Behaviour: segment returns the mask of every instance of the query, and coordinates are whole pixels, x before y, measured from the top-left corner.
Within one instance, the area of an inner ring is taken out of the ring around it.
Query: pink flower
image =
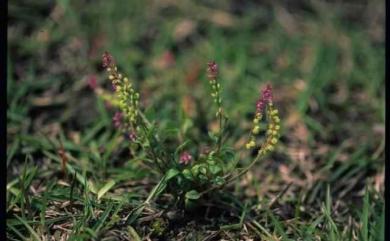
[[[272,87],[268,84],[263,90],[262,92],[264,100],[268,103],[268,102],[272,102]]]
[[[135,140],[136,142],[137,136],[135,131],[130,131],[130,132],[126,134],[126,138],[130,139],[129,140],[134,142]]]
[[[180,158],[179,163],[182,164],[186,165],[190,163],[192,161],[193,157],[186,151],[184,152],[180,155]]]
[[[88,84],[89,87],[93,90],[95,90],[97,87],[97,80],[96,75],[92,74],[93,75],[89,75],[87,80]]]
[[[123,116],[121,112],[116,112],[112,120],[113,120],[113,121],[115,128],[119,128],[121,126],[122,122],[122,116]]]
[[[262,90],[262,94],[261,96],[256,103],[256,113],[260,113],[261,114],[263,112],[266,105],[267,104],[271,102],[272,102],[272,97],[273,99],[272,93],[272,89],[270,85],[268,85]]]
[[[112,56],[113,55],[111,55],[106,51],[105,51],[102,56],[102,66],[105,68],[110,67],[113,63],[114,65],[114,60]]]
[[[218,72],[218,65],[214,62],[216,61],[212,61],[208,62],[208,69],[207,67],[208,77],[211,81],[212,80],[216,79]]]

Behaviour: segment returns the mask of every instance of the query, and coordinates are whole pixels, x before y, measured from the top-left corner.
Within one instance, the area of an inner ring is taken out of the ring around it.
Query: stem
[[[154,150],[153,147],[149,146],[151,147],[147,149],[149,149],[152,156],[153,156],[153,160],[155,160],[155,162],[162,173],[163,171],[164,173],[164,168],[167,168],[167,166],[165,162],[161,159],[157,157],[157,155]],[[141,125],[141,127],[143,131],[145,136],[147,136],[147,131],[149,130],[143,122]],[[161,166],[159,161],[157,160],[160,160],[164,166]],[[149,141],[149,145],[150,145],[150,141],[148,140]],[[146,148],[143,149],[147,150]]]
[[[222,124],[222,113],[220,112],[221,108],[220,106],[219,108],[219,133],[217,143],[217,153],[219,153],[221,148],[222,140],[222,135],[223,131]]]
[[[144,123],[145,123],[148,128],[149,126],[150,128],[151,124],[149,121],[140,109],[138,107],[138,110],[137,110]]]
[[[157,153],[155,153],[155,152],[152,146],[151,145],[150,150],[152,155],[154,159],[155,161],[156,159],[156,163],[161,171],[162,172],[164,172],[164,169],[167,169],[168,165],[166,161],[161,158],[158,157]],[[149,131],[149,127],[153,126],[152,125],[140,109],[138,107],[138,113],[141,118],[142,122],[141,120],[140,125],[144,132],[144,133],[146,137],[146,133]],[[158,137],[157,137],[154,135],[152,135],[153,141],[155,142],[159,142]],[[163,165],[163,167],[161,167],[159,162],[158,159]]]
[[[263,157],[263,155],[258,154],[254,160],[245,168],[239,173],[236,175],[228,179],[224,184],[220,185],[213,186],[206,190],[200,193],[200,197],[201,196],[209,192],[217,189],[222,188],[228,184],[235,180],[246,173],[253,165]]]
[[[260,160],[263,155],[258,154],[254,160],[245,168],[239,173],[235,176],[231,177],[227,182],[228,183],[233,181],[246,173],[256,162]]]

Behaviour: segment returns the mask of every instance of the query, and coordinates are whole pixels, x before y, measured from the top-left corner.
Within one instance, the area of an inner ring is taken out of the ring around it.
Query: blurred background
[[[375,0],[341,1],[192,1],[188,0],[132,1],[75,1],[9,0],[8,13],[7,143],[7,158],[8,180],[12,179],[19,174],[27,155],[44,171],[58,169],[60,164],[47,158],[44,152],[56,149],[43,137],[56,138],[59,134],[63,138],[65,149],[79,157],[91,150],[95,150],[114,138],[111,120],[114,111],[96,98],[89,84],[96,80],[98,86],[111,90],[101,65],[101,54],[107,50],[114,56],[119,67],[134,83],[141,93],[142,105],[148,108],[148,114],[166,126],[175,126],[180,120],[179,110],[193,120],[206,113],[211,121],[214,112],[209,110],[210,99],[207,79],[205,73],[207,60],[215,60],[219,65],[224,104],[231,119],[231,144],[239,148],[245,142],[260,89],[269,82],[273,86],[275,102],[280,110],[283,127],[281,142],[275,154],[242,180],[246,195],[270,197],[284,188],[287,183],[293,183],[286,195],[290,197],[300,196],[305,204],[313,206],[323,200],[327,184],[331,185],[332,197],[342,203],[336,207],[341,220],[354,213],[350,205],[360,206],[367,185],[374,193],[372,205],[382,207],[384,172],[384,130],[385,107],[384,94],[385,58],[384,25],[385,10],[384,1]],[[94,172],[97,164],[82,162],[81,166],[94,180],[111,175],[123,181],[132,176],[117,173],[114,169],[109,173]],[[206,127],[213,129],[213,121]],[[194,120],[194,128],[200,124]],[[37,176],[44,180],[48,176]],[[115,163],[106,165],[127,165]]]

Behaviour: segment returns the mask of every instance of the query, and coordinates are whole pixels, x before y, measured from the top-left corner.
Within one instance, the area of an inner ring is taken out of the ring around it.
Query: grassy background
[[[111,88],[99,63],[103,51],[108,50],[115,56],[120,69],[134,81],[149,117],[156,119],[169,136],[176,128],[185,126],[195,133],[215,127],[205,72],[206,62],[212,58],[219,64],[224,103],[231,120],[229,144],[238,148],[242,146],[248,133],[259,89],[267,83],[274,85],[275,104],[279,107],[283,124],[281,142],[274,154],[259,164],[231,189],[233,199],[223,211],[211,213],[211,217],[183,218],[180,225],[170,223],[159,238],[169,240],[259,240],[384,240],[384,105],[384,1],[304,1],[300,2],[246,1],[148,1],[16,1],[9,1],[8,14],[7,143],[7,237],[11,240],[31,239],[36,240],[60,239],[133,240],[158,237],[156,223],[149,220],[158,210],[149,210],[134,228],[124,223],[132,208],[146,197],[158,178],[143,167],[137,156],[129,155],[126,141],[113,128],[111,121],[114,111],[96,98],[87,81],[93,77],[106,89]],[[61,164],[61,145],[68,160],[67,175],[63,175]],[[108,192],[99,199],[96,192],[107,186]],[[244,153],[242,163],[250,161],[250,153]],[[225,226],[239,222],[243,213],[241,226]]]

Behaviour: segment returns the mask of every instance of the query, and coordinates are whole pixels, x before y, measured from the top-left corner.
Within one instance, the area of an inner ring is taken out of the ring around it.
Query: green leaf
[[[190,191],[185,194],[185,198],[188,199],[195,200],[200,198],[200,194],[195,190],[192,190]]]
[[[218,140],[218,138],[216,134],[210,131],[209,130],[208,134],[211,140],[215,142],[219,141]]]
[[[152,190],[152,193],[155,193],[151,196],[157,196],[161,194],[165,189],[169,180],[175,177],[181,172],[174,168],[172,168],[168,170],[165,175],[160,181],[158,185]],[[150,198],[146,199],[149,200],[149,199]]]
[[[198,177],[200,180],[200,181],[204,183],[205,182],[208,180],[207,176],[203,175],[204,174],[199,174]]]
[[[183,123],[181,127],[183,135],[184,134],[186,134],[188,130],[192,128],[194,125],[192,120],[188,118],[186,118]]]
[[[183,176],[187,179],[192,180],[193,178],[191,171],[188,169],[184,169],[182,172]]]
[[[218,165],[210,165],[209,168],[210,172],[214,175],[215,175],[222,171],[222,168]]]
[[[214,181],[216,185],[223,185],[225,182],[224,178],[219,176],[217,177],[216,177]]]
[[[39,236],[34,230],[28,223],[27,221],[23,219],[18,216],[15,215],[16,218],[27,228],[31,235],[33,239],[34,240],[39,241],[41,240]]]
[[[186,141],[176,148],[174,155],[177,156],[178,156],[178,153],[182,151],[187,145],[191,143],[191,142],[190,140],[186,140]]]
[[[224,147],[222,150],[222,159],[228,162],[235,159],[236,153],[234,149]]]
[[[200,169],[200,173],[204,174],[205,176],[207,173],[207,169],[205,165],[201,165]]]
[[[108,181],[98,192],[97,195],[98,200],[108,191],[115,185],[115,181],[113,180]]]
[[[211,166],[212,165],[216,165],[216,162],[213,160],[208,160],[207,163]]]
[[[196,165],[194,165],[191,169],[191,171],[194,176],[197,176],[199,173],[199,169],[200,165],[198,164]]]
[[[130,236],[130,238],[131,236],[133,240],[137,241],[141,241],[141,239],[137,232],[136,231],[132,226],[128,226],[128,232]]]
[[[370,207],[369,198],[369,193],[367,187],[366,188],[365,193],[363,201],[363,208],[361,216],[362,224],[361,234],[362,240],[366,241],[369,240],[369,211]]]
[[[178,175],[180,172],[180,171],[174,168],[170,169],[169,169],[166,174],[165,179],[165,181],[167,181]]]

